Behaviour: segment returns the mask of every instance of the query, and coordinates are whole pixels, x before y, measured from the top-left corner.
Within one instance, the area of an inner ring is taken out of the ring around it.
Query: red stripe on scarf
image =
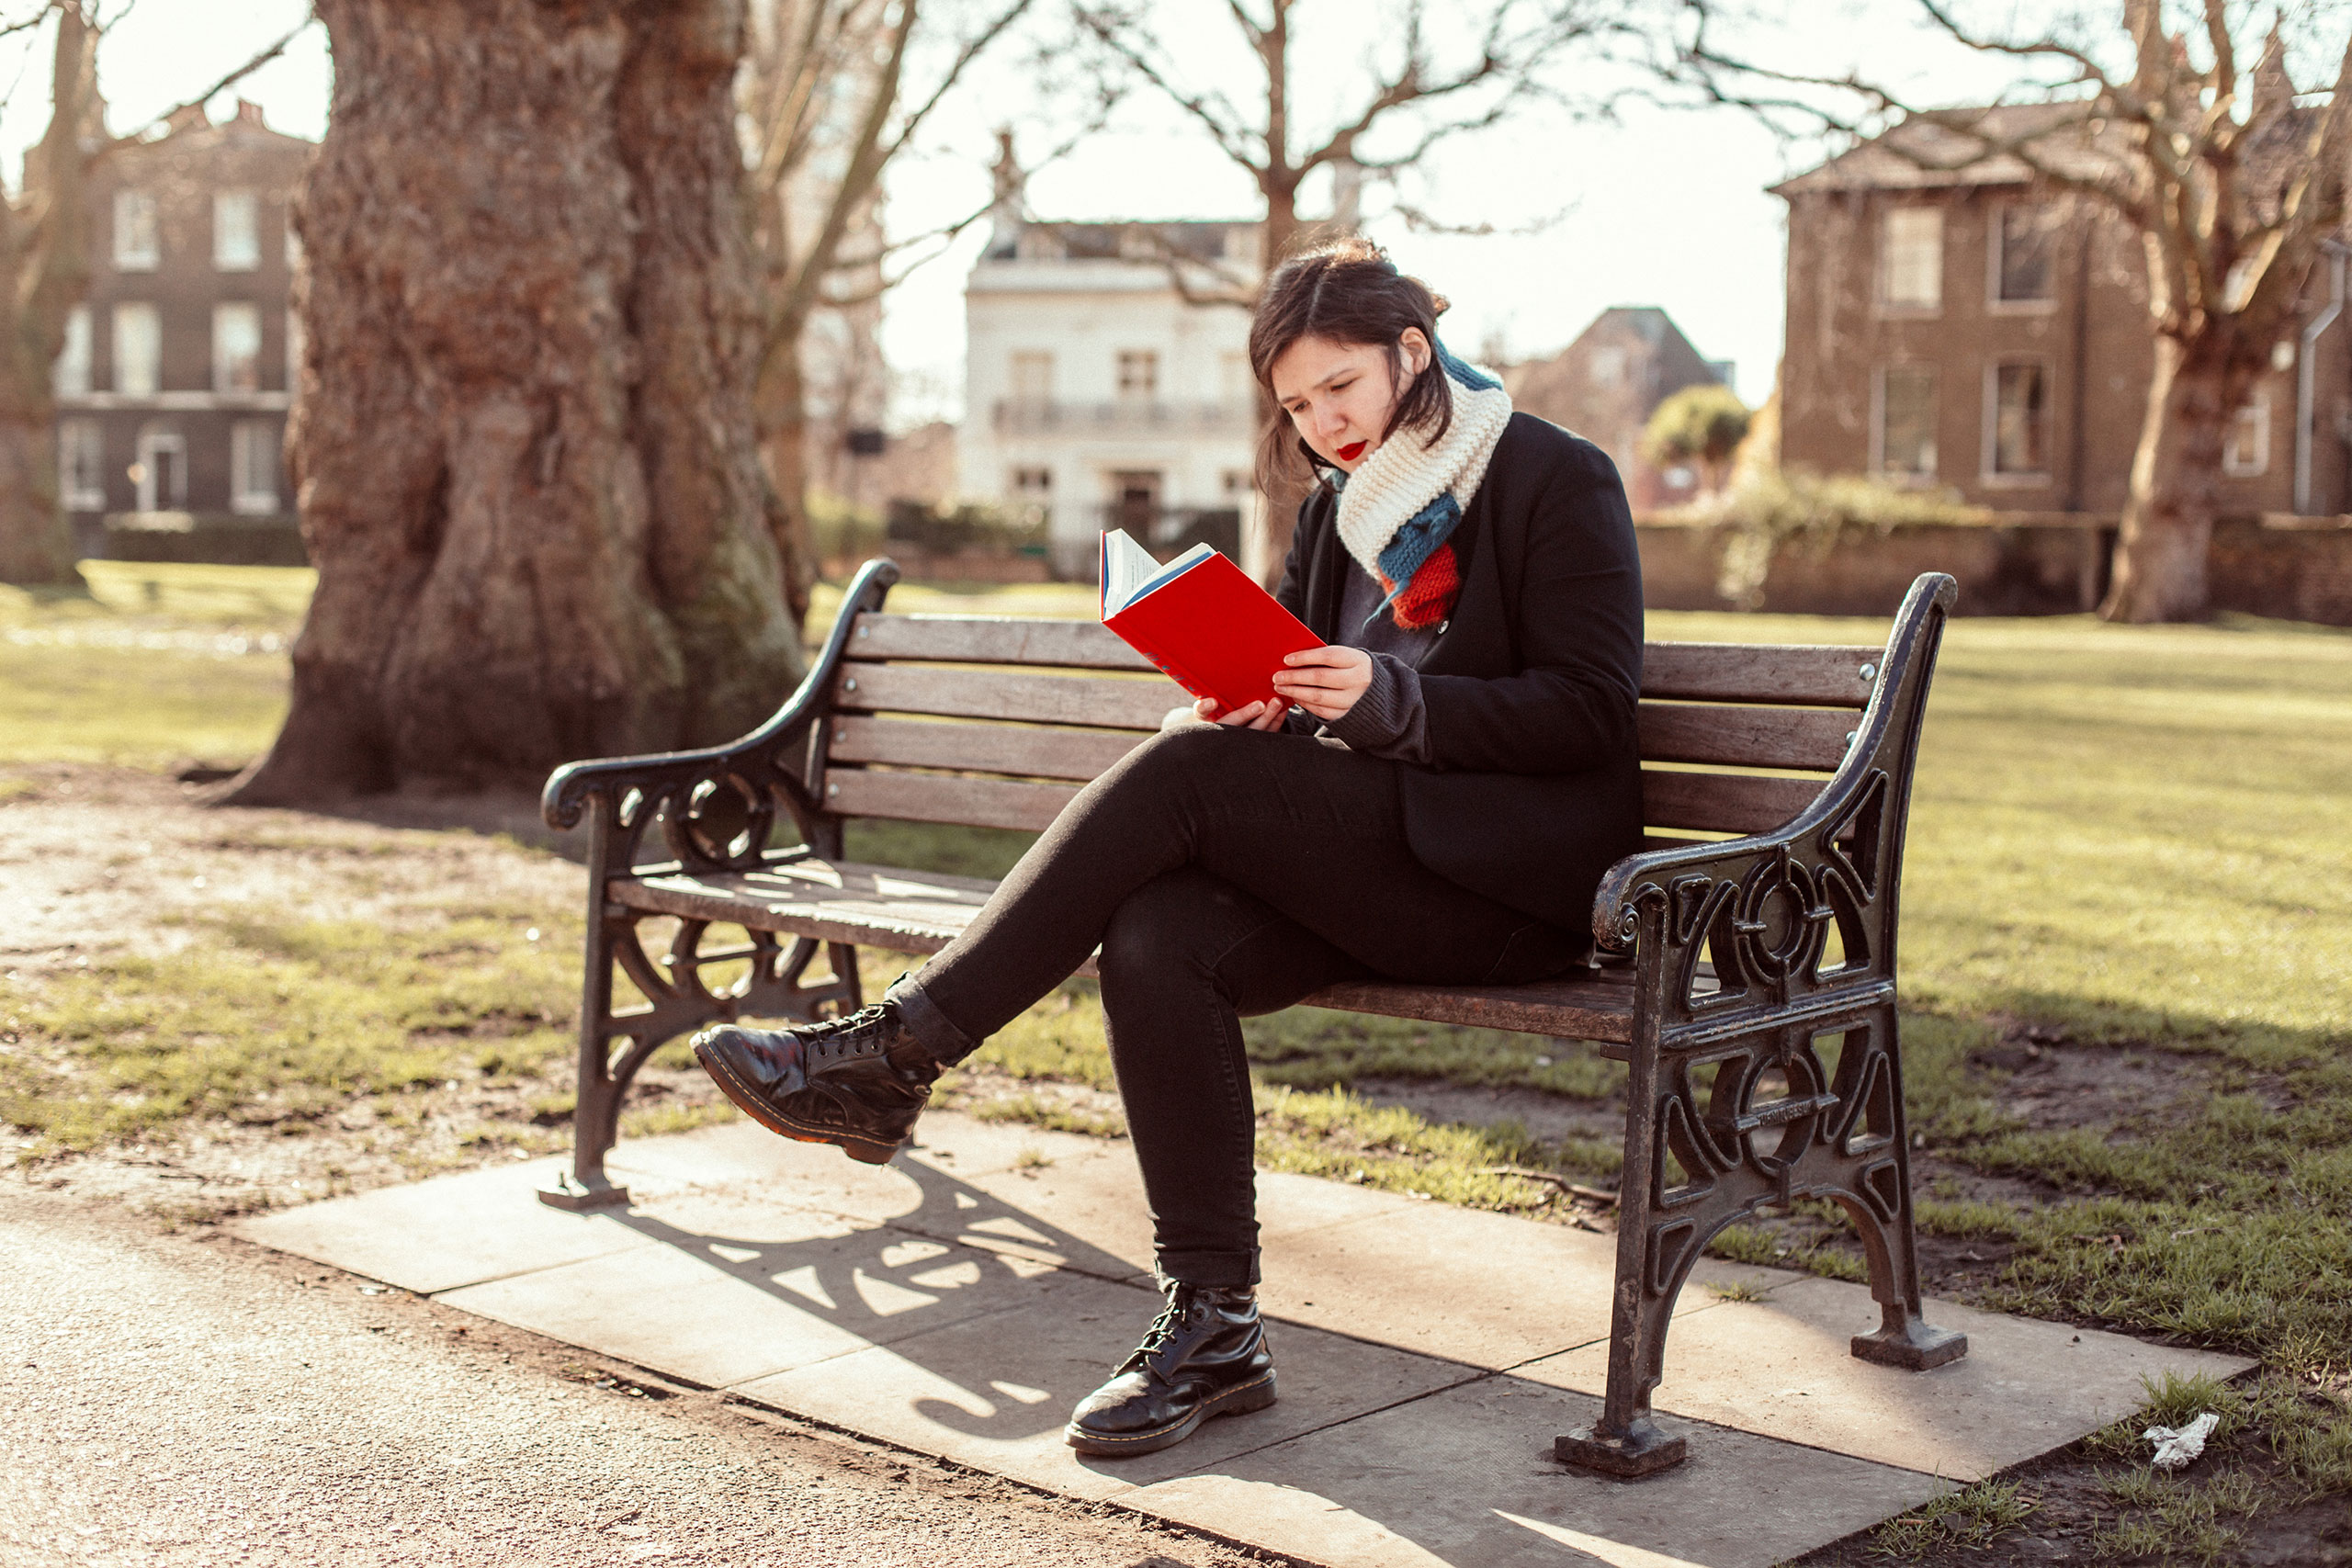
[[[1396,624],[1405,629],[1419,629],[1435,626],[1446,617],[1461,589],[1457,559],[1449,542],[1431,554],[1418,570],[1411,583],[1392,600],[1389,610]],[[1383,591],[1395,592],[1395,584],[1382,576]]]

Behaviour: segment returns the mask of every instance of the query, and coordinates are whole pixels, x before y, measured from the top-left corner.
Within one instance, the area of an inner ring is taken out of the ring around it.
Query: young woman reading
[[[1089,1454],[1144,1453],[1182,1440],[1206,1417],[1261,1409],[1275,1400],[1273,1367],[1258,1315],[1252,1096],[1238,1016],[1276,1010],[1339,981],[1375,976],[1437,984],[1515,984],[1555,975],[1589,958],[1588,911],[1605,867],[1638,847],[1641,818],[1635,728],[1644,618],[1634,536],[1618,474],[1598,447],[1512,408],[1498,382],[1446,353],[1435,333],[1443,302],[1367,243],[1350,239],[1286,260],[1269,279],[1250,335],[1252,369],[1280,407],[1259,459],[1266,488],[1314,468],[1277,598],[1329,645],[1294,655],[1274,682],[1279,702],[1221,714],[1200,703],[1080,791],[954,942],[853,1017],[775,1032],[723,1025],[696,1036],[696,1055],[731,1100],[770,1129],[879,1162],[907,1139],[936,1076],[1060,983],[1097,949],[1111,1050],[1149,1205],[1166,1306],[1134,1353],[1072,1416],[1067,1440]]]

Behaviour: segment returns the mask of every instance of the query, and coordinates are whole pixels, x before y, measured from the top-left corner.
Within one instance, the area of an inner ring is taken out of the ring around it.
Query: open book
[[[1225,712],[1274,697],[1271,680],[1290,652],[1323,646],[1322,640],[1213,547],[1201,543],[1163,567],[1120,529],[1101,536],[1101,621],[1193,694],[1213,698]]]

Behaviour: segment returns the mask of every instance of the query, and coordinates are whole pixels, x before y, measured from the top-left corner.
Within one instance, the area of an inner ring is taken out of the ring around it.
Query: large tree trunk
[[[290,802],[414,784],[450,788],[532,784],[561,761],[717,741],[745,730],[781,700],[803,668],[763,516],[750,400],[757,334],[737,208],[741,171],[731,88],[743,25],[740,0],[319,0],[336,62],[334,115],[301,201],[305,356],[288,455],[320,586],[294,653],[293,709],[273,750],[228,796],[242,804]]]
[[[2155,339],[2154,368],[2116,551],[2111,586],[2098,614],[2107,620],[2141,623],[2200,620],[2208,611],[2207,561],[2229,412],[2236,407],[2245,389],[2233,384],[2226,342],[2182,340],[2161,333]]]
[[[1279,585],[1295,531],[1297,513],[1307,493],[1307,486],[1290,482],[1257,498],[1262,511],[1256,547],[1246,553],[1255,558],[1248,562],[1269,591]],[[1296,177],[1270,172],[1261,176],[1261,187],[1267,205],[1261,237],[1261,278],[1268,278],[1295,243],[1301,228],[1296,215]],[[1268,388],[1255,388],[1253,443],[1280,413]]]
[[[0,289],[0,581],[23,585],[80,584],[70,524],[60,508],[54,457],[52,370],[63,342],[67,314],[85,293],[87,276],[87,219],[85,208],[85,133],[100,131],[87,112],[96,84],[86,27],[78,7],[60,9],[52,48],[52,114],[44,140],[28,155],[25,186],[43,216],[32,225],[0,198],[0,275],[10,286]]]

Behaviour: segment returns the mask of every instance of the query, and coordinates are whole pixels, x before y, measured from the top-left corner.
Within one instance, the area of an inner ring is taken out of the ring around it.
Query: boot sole
[[[1131,1434],[1100,1434],[1084,1431],[1073,1422],[1064,1429],[1067,1445],[1081,1454],[1111,1457],[1148,1453],[1170,1448],[1190,1437],[1204,1421],[1216,1416],[1237,1416],[1262,1410],[1277,1403],[1274,1370],[1270,1368],[1260,1376],[1213,1395],[1186,1418],[1154,1430]]]
[[[838,1146],[854,1160],[869,1165],[886,1165],[901,1146],[899,1143],[885,1144],[842,1131],[797,1122],[772,1107],[736,1077],[727,1064],[695,1044],[695,1056],[725,1097],[742,1112],[769,1130],[791,1140]]]

